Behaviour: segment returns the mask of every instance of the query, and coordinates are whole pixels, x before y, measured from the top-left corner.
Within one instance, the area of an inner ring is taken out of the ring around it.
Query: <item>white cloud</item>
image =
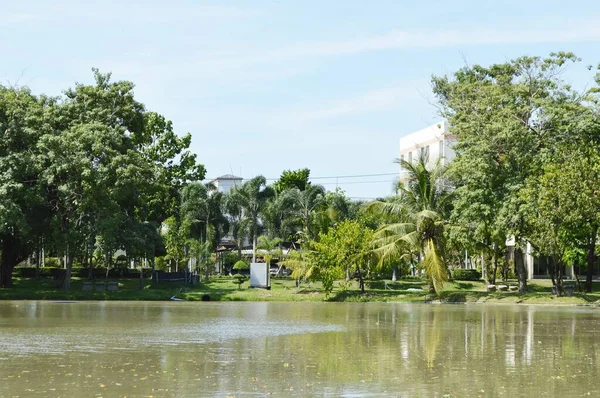
[[[408,101],[419,99],[419,92],[417,88],[411,85],[404,85],[372,90],[353,98],[345,99],[334,103],[309,110],[297,112],[296,117],[301,121],[307,121],[337,118],[343,116],[368,113],[395,109],[400,107]]]
[[[527,28],[472,30],[448,30],[415,32],[411,31],[394,31],[384,34],[338,41],[321,41],[302,43],[272,50],[264,49],[256,49],[251,52],[243,48],[235,48],[225,52],[221,51],[215,52],[200,50],[181,55],[185,60],[178,59],[176,63],[160,61],[153,64],[148,62],[130,61],[120,66],[131,71],[142,71],[164,77],[171,75],[184,79],[202,77],[213,78],[217,77],[234,78],[240,75],[242,80],[249,72],[251,68],[258,68],[268,64],[278,64],[305,61],[312,59],[365,53],[386,50],[395,50],[416,48],[421,49],[447,47],[457,47],[491,45],[587,42],[600,41],[600,24],[584,22],[576,25],[565,24],[561,29],[549,28]],[[263,70],[262,74],[268,77],[270,73]]]
[[[31,22],[41,19],[39,15],[34,13],[19,13],[5,12],[0,15],[0,26],[6,26],[15,24],[19,24]]]

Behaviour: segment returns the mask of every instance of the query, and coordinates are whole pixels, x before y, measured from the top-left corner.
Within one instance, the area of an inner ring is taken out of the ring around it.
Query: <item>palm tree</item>
[[[281,246],[282,240],[277,237],[270,239],[265,236],[260,236],[258,239],[258,249],[261,249],[264,253],[264,258],[265,262],[270,268],[270,264],[273,259],[277,259],[281,260],[283,256],[283,252]],[[279,274],[281,267],[281,263],[278,270],[276,274]]]
[[[448,271],[445,258],[444,222],[450,210],[451,194],[445,182],[444,175],[444,170],[439,159],[434,165],[429,165],[427,155],[423,153],[413,164],[404,160],[396,160],[406,173],[406,182],[399,184],[397,198],[390,201],[376,201],[368,204],[368,208],[381,214],[387,218],[387,222],[376,231],[372,243],[373,250],[380,260],[380,264],[388,260],[397,260],[407,256],[411,256],[411,250],[417,250],[422,253],[422,263],[430,283],[430,287],[438,294],[442,288],[444,282],[448,280]]]
[[[228,221],[223,214],[223,194],[212,184],[193,183],[186,186],[182,189],[182,193],[181,216],[188,224],[190,228],[190,234],[193,240],[204,245],[205,249],[196,252],[201,253],[205,253],[206,251],[215,250],[222,234],[227,232],[229,225]],[[196,258],[198,264],[207,260],[203,254],[202,258]],[[209,266],[205,267],[207,279],[209,276]]]
[[[323,186],[317,185],[310,185],[303,191],[295,189],[290,190],[290,193],[293,197],[294,208],[297,214],[298,220],[302,229],[301,233],[306,241],[314,238],[314,233],[311,229],[314,214],[326,205],[325,196],[325,190]]]
[[[227,218],[230,227],[229,229],[237,247],[238,258],[241,258],[241,250],[244,239],[247,234],[247,224],[241,199],[241,195],[237,194],[235,186],[225,198],[225,206]]]
[[[295,214],[294,203],[295,196],[293,190],[285,190],[281,192],[275,192],[275,195],[268,202],[263,211],[262,218],[268,237],[272,239],[279,238],[282,242],[290,240],[297,230],[298,224]]]
[[[314,252],[309,250],[303,249],[305,250],[293,250],[288,253],[285,260],[280,262],[280,265],[285,265],[287,268],[293,270],[291,275],[297,282],[296,284],[298,288],[301,279],[310,279],[313,275],[313,273],[318,273],[318,268],[314,256]]]
[[[234,203],[238,206],[238,210],[242,210],[239,229],[246,226],[251,236],[253,248],[252,262],[256,261],[257,238],[261,227],[261,216],[270,198],[274,196],[274,190],[270,187],[266,185],[266,178],[263,176],[256,176],[239,187],[233,188],[230,194],[232,203]]]

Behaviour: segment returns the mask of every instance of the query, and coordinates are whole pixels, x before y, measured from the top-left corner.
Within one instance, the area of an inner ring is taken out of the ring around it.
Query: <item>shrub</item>
[[[59,259],[56,257],[46,257],[44,261],[44,268],[58,268],[60,265]]]
[[[234,280],[238,285],[238,289],[241,289],[241,285],[247,280],[246,276],[240,274],[236,274],[232,277]]]
[[[249,268],[249,264],[246,262],[242,260],[238,260],[233,266],[233,270],[248,270]]]
[[[31,268],[15,267],[13,270],[13,276],[17,277],[26,278],[34,278],[35,276],[36,270],[35,268]]]
[[[481,274],[478,270],[472,269],[454,269],[452,272],[452,277],[454,280],[471,281],[477,281],[481,279]]]

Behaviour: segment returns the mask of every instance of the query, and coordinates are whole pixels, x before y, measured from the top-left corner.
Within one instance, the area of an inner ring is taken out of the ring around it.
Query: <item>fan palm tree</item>
[[[270,187],[266,185],[266,178],[263,176],[257,176],[246,182],[239,187],[233,188],[230,194],[232,202],[237,204],[242,211],[242,214],[240,227],[243,227],[243,222],[250,233],[252,241],[253,249],[252,262],[256,261],[257,238],[261,227],[261,216],[270,198],[274,197],[274,190]]]
[[[280,238],[276,238],[270,239],[265,236],[260,236],[258,239],[258,243],[257,247],[264,252],[264,259],[266,264],[267,263],[269,267],[271,262],[274,259],[282,259],[283,252],[280,246],[282,242]],[[278,270],[278,275],[281,268],[281,264]]]
[[[298,220],[301,226],[301,232],[305,240],[313,239],[315,235],[311,228],[314,214],[325,206],[325,190],[323,186],[319,185],[310,185],[303,191],[295,189],[290,190],[290,194],[293,195],[293,201]]]
[[[243,204],[241,200],[241,195],[236,194],[237,189],[233,188],[225,198],[225,205],[226,213],[229,225],[229,230],[237,246],[238,258],[242,258],[241,251],[244,239],[247,235],[248,225],[245,215]]]
[[[263,211],[262,218],[268,237],[272,239],[279,238],[282,242],[290,240],[291,236],[297,231],[298,223],[295,217],[294,200],[295,198],[294,191],[289,189],[281,192],[275,192],[275,196],[269,200]]]
[[[298,287],[300,280],[305,279],[310,280],[313,274],[318,272],[317,264],[314,258],[314,252],[309,250],[291,250],[285,260],[280,262],[280,265],[285,265],[287,268],[293,270],[291,275],[297,282]]]
[[[211,250],[215,250],[222,234],[227,232],[229,225],[228,221],[223,214],[223,194],[212,184],[193,183],[186,186],[182,189],[182,193],[181,216],[188,224],[190,228],[190,234],[192,239],[204,245],[205,249]],[[197,263],[205,262],[206,259],[196,258]],[[209,275],[209,267],[206,267],[206,279]]]
[[[372,242],[373,251],[380,258],[380,264],[388,260],[397,260],[411,255],[411,250],[417,250],[422,253],[422,263],[430,283],[431,288],[438,294],[442,288],[444,282],[448,280],[448,271],[445,259],[444,222],[450,209],[451,195],[444,178],[444,170],[439,159],[434,165],[429,165],[427,154],[422,154],[413,164],[404,160],[396,160],[406,173],[406,182],[399,184],[397,197],[390,201],[377,201],[369,203],[368,208],[385,216],[388,222],[381,226],[375,233]]]

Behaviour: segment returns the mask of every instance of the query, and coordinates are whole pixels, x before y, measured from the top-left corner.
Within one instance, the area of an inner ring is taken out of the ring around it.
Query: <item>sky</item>
[[[136,98],[152,110],[172,120],[178,134],[191,133],[193,150],[207,170],[207,179],[230,173],[246,178],[261,174],[273,181],[286,169],[310,168],[313,183],[323,184],[329,191],[341,187],[350,198],[367,199],[391,195],[398,168],[394,161],[399,155],[399,137],[441,121],[430,86],[430,77],[451,74],[464,65],[502,63],[522,55],[547,55],[553,51],[573,51],[584,60],[581,65],[571,66],[564,76],[578,88],[592,84],[591,74],[584,66],[600,63],[600,2],[593,0],[418,1],[385,0],[191,1],[0,1],[0,84],[28,86],[37,94],[59,95],[77,82],[92,83],[92,67],[114,74],[113,79],[134,81]]]

